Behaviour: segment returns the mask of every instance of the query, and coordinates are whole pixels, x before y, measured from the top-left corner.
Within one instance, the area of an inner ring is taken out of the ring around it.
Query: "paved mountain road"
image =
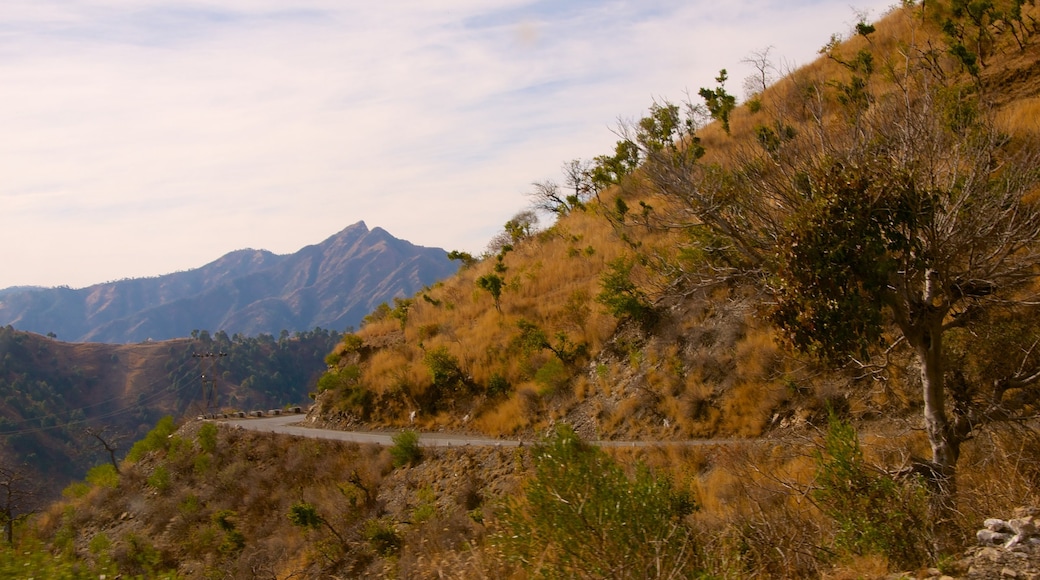
[[[287,414],[261,418],[245,418],[221,420],[226,424],[254,431],[361,443],[370,443],[387,446],[393,445],[392,438],[398,431],[375,432],[371,431],[344,431],[304,426],[304,415]],[[512,440],[444,433],[419,432],[419,445],[430,447],[459,447],[463,446],[504,447],[515,447],[527,442]],[[595,445],[606,447],[645,447],[663,445],[709,445],[730,444],[753,441],[738,439],[712,439],[707,440],[653,441],[591,441]]]

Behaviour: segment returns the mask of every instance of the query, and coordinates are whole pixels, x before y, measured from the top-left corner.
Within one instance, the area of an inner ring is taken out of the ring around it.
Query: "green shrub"
[[[648,297],[631,279],[631,273],[634,263],[624,258],[619,258],[610,262],[608,270],[601,279],[601,291],[596,297],[596,301],[605,306],[610,314],[618,318],[629,318],[644,324],[651,323],[654,317],[654,312]]]
[[[106,463],[94,467],[89,470],[86,476],[86,481],[96,487],[117,488],[119,481],[119,475],[114,466],[111,464]]]
[[[200,428],[197,436],[199,444],[203,452],[208,453],[213,453],[216,451],[218,430],[217,426],[213,423],[205,422]]]
[[[196,475],[204,475],[208,473],[212,466],[212,456],[207,454],[200,454],[195,458],[193,470]]]
[[[407,429],[400,432],[392,437],[393,444],[389,450],[395,467],[402,467],[408,465],[416,465],[422,460],[422,452],[419,442],[419,436],[416,431]]]
[[[160,493],[167,491],[170,487],[171,479],[169,472],[164,466],[161,465],[156,467],[152,473],[146,480],[148,485]]]
[[[816,454],[816,483],[818,487],[814,492],[814,498],[825,514],[834,520],[836,527],[834,545],[841,553],[858,555],[875,554],[884,555],[897,566],[906,567],[922,564],[930,559],[929,550],[931,531],[928,515],[928,499],[926,489],[918,482],[901,482],[866,463],[854,427],[831,414],[823,449]]]
[[[65,487],[62,491],[62,497],[69,499],[75,499],[83,497],[91,490],[91,486],[85,482],[80,481],[78,482],[74,482]]]
[[[226,509],[217,511],[211,517],[211,521],[223,532],[224,537],[218,549],[221,554],[228,555],[234,554],[242,550],[245,545],[245,538],[243,534],[238,531],[234,521],[237,517],[237,513],[233,510]]]
[[[401,549],[404,541],[391,520],[385,519],[373,519],[366,522],[363,532],[363,536],[367,540],[374,551],[383,556],[391,556],[397,554]]]
[[[647,468],[639,467],[631,478],[620,465],[598,448],[584,442],[568,427],[560,427],[553,436],[533,449],[534,474],[520,497],[508,500],[499,515],[504,531],[494,537],[510,559],[521,564],[531,575],[555,578],[589,577],[610,578],[688,577],[694,573],[692,534],[684,519],[695,508],[690,495],[677,490],[668,477],[656,476]]]
[[[185,517],[191,517],[198,513],[201,507],[199,496],[192,494],[190,494],[182,500],[178,506],[178,510],[181,515]]]
[[[493,398],[508,393],[510,389],[510,385],[508,379],[501,374],[495,372],[489,379],[487,387],[487,396]]]
[[[169,449],[169,439],[176,429],[172,416],[166,416],[159,420],[156,426],[142,439],[136,442],[131,448],[127,455],[127,460],[131,462],[137,462],[146,454],[152,451],[165,450]]]

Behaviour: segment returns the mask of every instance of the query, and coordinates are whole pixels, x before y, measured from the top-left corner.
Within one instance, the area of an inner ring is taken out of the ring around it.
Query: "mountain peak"
[[[278,255],[266,250],[238,249],[198,268],[152,278],[122,280],[78,290],[36,290],[32,292],[6,291],[0,306],[0,326],[9,324],[16,328],[41,334],[53,333],[70,342],[90,341],[115,343],[187,337],[195,328],[253,335],[264,333],[276,335],[282,330],[305,331],[318,327],[339,330],[360,325],[361,320],[381,303],[402,295],[408,295],[455,272],[457,267],[440,248],[423,248],[396,238],[381,228],[370,230],[364,221],[358,221],[316,245],[307,246],[292,254]]]

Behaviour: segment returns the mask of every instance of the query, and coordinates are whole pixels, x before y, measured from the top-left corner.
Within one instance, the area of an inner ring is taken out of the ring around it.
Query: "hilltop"
[[[482,257],[453,254],[464,265],[455,276],[374,310],[330,352],[307,423],[401,432],[391,449],[248,434],[209,423],[157,426],[115,474],[99,471],[38,520],[40,534],[56,551],[93,570],[254,577],[882,578],[971,577],[965,554],[984,519],[1040,503],[1036,383],[1040,366],[1036,280],[1040,257],[1040,176],[1037,171],[1040,107],[1034,71],[1040,58],[1040,14],[1032,3],[906,3],[828,43],[817,63],[783,72],[763,55],[759,89],[738,106],[722,72],[696,103],[653,102],[646,118],[620,127],[617,149],[585,162],[568,163],[563,186],[540,181],[535,198],[556,220],[543,230],[527,210],[510,220]],[[419,446],[414,431],[467,431],[537,442],[517,448],[433,450]],[[643,439],[647,447],[601,450],[583,442],[590,439]],[[690,447],[666,443],[689,438],[717,439],[717,445]]]

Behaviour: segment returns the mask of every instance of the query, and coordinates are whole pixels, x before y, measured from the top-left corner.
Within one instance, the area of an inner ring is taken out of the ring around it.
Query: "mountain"
[[[222,330],[229,334],[278,334],[281,330],[302,331],[318,327],[343,330],[360,324],[362,318],[381,303],[409,295],[453,273],[456,268],[442,249],[421,247],[396,238],[381,228],[369,229],[364,222],[358,222],[316,245],[308,246],[291,255],[276,255],[268,251],[248,249],[232,252],[200,268],[151,278],[121,280],[80,289],[60,288],[8,289],[0,292],[0,324],[40,334],[52,333],[70,342],[123,343],[184,337],[199,329]]]

